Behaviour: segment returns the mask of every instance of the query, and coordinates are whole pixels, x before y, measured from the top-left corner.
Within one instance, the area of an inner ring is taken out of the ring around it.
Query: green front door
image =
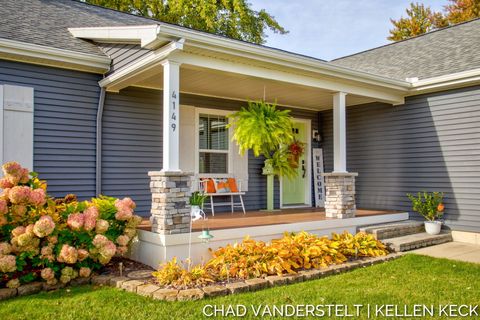
[[[295,178],[291,179],[283,177],[282,182],[282,201],[283,206],[305,205],[305,191],[307,172],[307,165],[306,160],[305,153],[301,156],[298,162],[297,172],[297,176]],[[304,143],[307,148],[307,140],[306,127],[305,123],[295,122],[294,125],[293,132],[297,141]]]

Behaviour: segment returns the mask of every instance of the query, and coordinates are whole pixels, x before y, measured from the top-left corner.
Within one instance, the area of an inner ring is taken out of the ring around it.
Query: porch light
[[[207,229],[208,230],[202,230],[202,233],[197,237],[202,240],[203,243],[208,243],[214,236],[209,233],[211,232]]]

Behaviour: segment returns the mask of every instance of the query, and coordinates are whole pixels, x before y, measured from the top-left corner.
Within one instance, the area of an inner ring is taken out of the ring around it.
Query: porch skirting
[[[333,172],[331,173],[324,173],[326,190],[325,207],[326,217],[331,218],[337,218],[341,219],[346,218],[351,218],[355,217],[356,208],[355,195],[355,178],[359,173],[339,173]]]
[[[285,232],[295,232],[306,231],[321,236],[330,236],[332,232],[339,233],[346,231],[352,233],[356,233],[359,226],[376,224],[397,222],[407,220],[410,215],[406,212],[398,212],[394,213],[390,213],[371,215],[366,215],[348,219],[323,219],[293,223],[287,223],[270,225],[254,226],[240,228],[228,229],[211,230],[211,234],[215,237],[207,243],[198,238],[202,231],[194,231],[190,237],[188,233],[176,234],[160,234],[145,230],[138,230],[138,237],[133,241],[130,254],[130,258],[148,265],[157,268],[159,264],[171,260],[174,256],[180,261],[184,261],[188,258],[189,241],[192,240],[191,255],[191,259],[194,264],[204,263],[212,257],[209,248],[214,250],[220,247],[224,247],[228,244],[240,243],[247,235],[256,240],[268,241],[281,238]]]

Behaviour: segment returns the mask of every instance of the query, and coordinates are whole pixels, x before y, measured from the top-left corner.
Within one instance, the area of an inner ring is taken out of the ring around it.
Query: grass
[[[254,292],[192,302],[170,302],[156,301],[112,288],[96,288],[89,286],[78,287],[54,292],[46,292],[35,295],[0,302],[0,319],[119,319],[202,319],[202,308],[208,304],[218,306],[244,304],[249,310],[245,318],[255,318],[249,305],[302,305],[309,304],[318,305],[335,304],[348,305],[353,309],[354,304],[371,305],[392,304],[400,306],[418,304],[426,305],[453,304],[480,305],[480,265],[410,254],[396,260],[382,264],[316,280]],[[361,316],[354,319],[367,319],[366,309],[362,309]]]

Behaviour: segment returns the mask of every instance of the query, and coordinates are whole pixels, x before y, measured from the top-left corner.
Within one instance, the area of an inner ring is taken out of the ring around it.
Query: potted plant
[[[412,203],[412,207],[413,211],[417,212],[421,215],[426,219],[425,223],[425,229],[428,234],[435,235],[440,233],[442,224],[442,221],[437,220],[443,217],[444,210],[443,197],[443,193],[437,192],[427,193],[429,192],[420,192],[415,196],[411,194],[406,194]]]
[[[265,157],[265,165],[263,169],[263,174],[267,176],[267,210],[272,211],[274,208],[273,202],[274,182],[274,175],[294,177],[298,172],[290,164],[289,158],[290,152],[288,148],[294,141],[294,137],[292,132],[293,122],[288,110],[278,110],[275,104],[271,104],[264,101],[249,101],[248,108],[244,108],[230,116],[231,121],[228,126],[234,129],[233,138],[236,142],[242,155],[247,151],[251,149],[256,157],[262,156]]]
[[[202,217],[202,213],[203,211],[201,209],[203,206],[206,196],[197,191],[198,192],[193,192],[189,199],[189,203],[191,207],[191,214],[192,220],[197,220],[201,218]]]

